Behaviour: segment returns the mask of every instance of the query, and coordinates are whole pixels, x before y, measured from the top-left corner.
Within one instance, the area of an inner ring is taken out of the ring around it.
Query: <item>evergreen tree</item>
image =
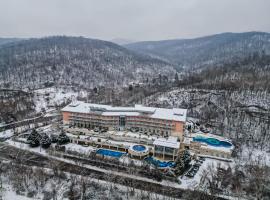
[[[42,148],[49,148],[50,144],[51,146],[51,141],[50,137],[46,134],[44,134],[41,139],[40,143],[41,143]]]
[[[175,76],[174,81],[176,85],[177,83],[178,85],[179,81],[178,73],[175,73]]]
[[[58,137],[58,143],[59,145],[63,145],[69,143],[70,141],[69,137],[63,132],[65,131],[61,131],[61,132]]]
[[[131,85],[130,84],[128,90],[131,91],[133,90],[133,86]]]
[[[185,150],[181,151],[177,159],[176,160],[176,166],[175,171],[176,175],[181,175],[189,165],[190,161],[191,161],[191,157],[189,152],[188,150]]]
[[[33,130],[29,136],[28,135],[27,141],[31,147],[38,147],[40,145],[40,141],[41,137],[39,133],[34,129]]]
[[[175,162],[176,163],[175,172],[176,175],[181,175],[183,172],[185,168],[185,164],[181,156],[178,156],[178,157]]]
[[[53,134],[50,136],[51,142],[52,143],[57,143],[58,141],[58,136]]]
[[[185,149],[182,156],[182,160],[184,161],[185,167],[185,168],[188,167],[189,164],[191,160],[191,156],[188,150]]]
[[[93,93],[97,93],[98,91],[97,87],[94,87],[93,91],[95,92]]]

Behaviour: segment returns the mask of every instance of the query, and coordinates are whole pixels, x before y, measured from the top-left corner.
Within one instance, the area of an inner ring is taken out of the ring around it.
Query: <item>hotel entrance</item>
[[[126,121],[126,117],[124,116],[119,116],[119,130],[122,131],[125,129]]]

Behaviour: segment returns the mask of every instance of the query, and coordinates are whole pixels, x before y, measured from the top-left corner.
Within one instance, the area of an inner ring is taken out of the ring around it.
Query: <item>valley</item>
[[[238,199],[267,199],[269,192],[270,132],[270,49],[269,33],[249,32],[236,34],[228,33],[193,39],[150,42],[142,42],[120,46],[110,42],[80,37],[57,36],[34,39],[5,40],[0,46],[0,142],[1,159],[0,166],[4,171],[3,180],[9,184],[5,186],[10,194],[16,188],[18,194],[35,198],[45,198],[46,194],[59,199],[92,199]],[[24,171],[22,180],[17,180],[7,168],[10,164],[16,172]],[[52,184],[62,185],[62,192],[54,192]],[[136,145],[143,149],[141,155],[132,148]],[[28,172],[35,173],[41,179],[30,178]],[[176,146],[161,146],[173,142]],[[41,184],[35,188],[33,182]]]

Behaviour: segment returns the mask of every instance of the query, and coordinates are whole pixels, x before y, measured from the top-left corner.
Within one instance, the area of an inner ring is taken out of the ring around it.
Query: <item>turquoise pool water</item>
[[[96,154],[100,154],[106,156],[114,157],[119,158],[123,155],[127,153],[119,152],[120,151],[115,151],[104,149],[99,149],[96,153]]]
[[[163,168],[168,167],[175,167],[175,163],[172,161],[167,161],[169,162],[163,161],[161,161],[156,159],[152,157],[149,157],[145,158],[146,161],[155,165],[155,166]]]
[[[206,143],[207,144],[212,146],[221,147],[228,147],[228,148],[232,146],[232,144],[230,142],[219,140],[215,138],[208,138],[200,136],[197,136],[193,138],[193,141]]]
[[[131,148],[135,151],[141,152],[146,150],[146,147],[142,145],[135,145]]]

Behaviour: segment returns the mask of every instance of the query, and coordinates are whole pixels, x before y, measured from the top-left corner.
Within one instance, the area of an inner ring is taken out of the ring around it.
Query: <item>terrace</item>
[[[193,133],[189,134],[184,137],[183,145],[191,150],[194,151],[199,154],[207,156],[223,158],[229,159],[234,148],[234,147],[231,142],[231,141],[223,137],[215,135],[208,133],[202,133],[198,132],[200,133]]]

